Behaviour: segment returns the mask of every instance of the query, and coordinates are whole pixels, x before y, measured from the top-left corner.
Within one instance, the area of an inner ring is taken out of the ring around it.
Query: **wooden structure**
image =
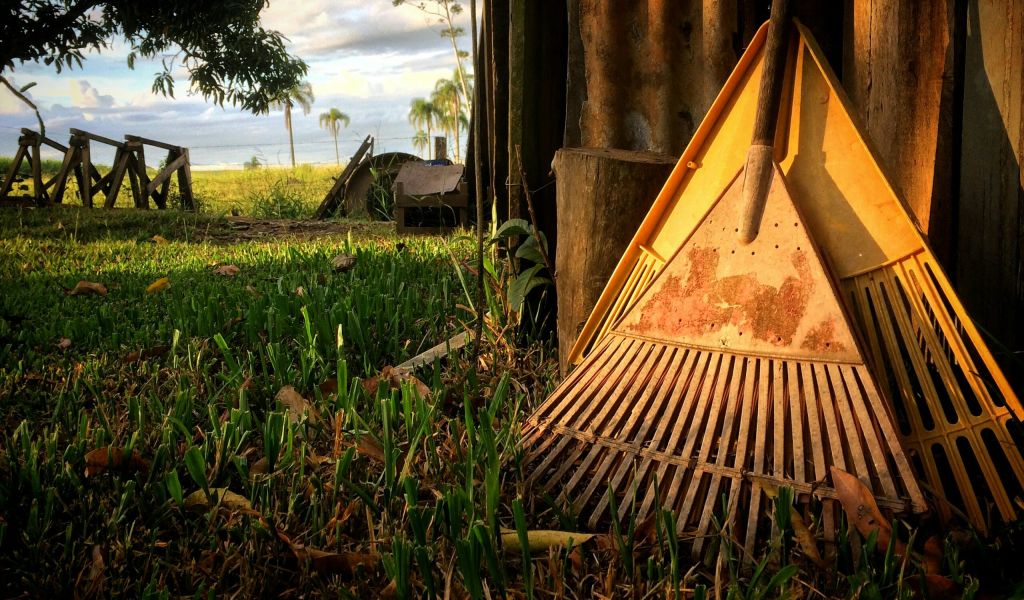
[[[29,201],[38,206],[63,203],[69,177],[74,175],[83,206],[92,208],[96,194],[103,194],[103,208],[111,208],[115,206],[124,178],[129,178],[135,208],[149,208],[149,198],[153,199],[158,208],[166,209],[170,178],[177,173],[182,209],[191,210],[195,209],[188,149],[136,136],[125,135],[126,142],[121,142],[78,129],[71,129],[69,144],[65,146],[28,129],[23,129],[19,142],[19,147],[0,193],[0,200],[11,200],[10,192],[23,161],[28,160],[33,178],[33,191],[32,196],[13,198],[23,203]],[[44,182],[41,174],[40,149],[42,145],[47,145],[64,153],[60,169],[52,178]],[[111,170],[102,175],[93,163],[91,145],[95,142],[115,147],[115,153]],[[153,179],[149,178],[146,168],[144,145],[168,150],[165,165]]]
[[[466,226],[469,194],[467,185],[462,179],[464,165],[436,166],[408,163],[402,166],[394,183],[396,229],[399,234],[414,233],[426,234],[448,232],[459,226]]]
[[[576,339],[626,247],[675,165],[677,157],[654,153],[594,148],[561,149],[556,153],[553,168],[556,175],[558,227],[563,243],[558,245],[554,262],[559,278],[578,283],[573,294],[559,294],[557,327],[560,339]],[[559,348],[560,367],[564,376],[571,344],[562,344]]]
[[[344,206],[345,192],[349,179],[366,157],[372,156],[373,137],[368,134],[356,151],[347,163],[341,174],[336,178],[334,183],[314,213],[314,219],[324,219],[335,215],[339,207]]]
[[[18,141],[19,145],[0,189],[0,205],[31,205],[42,206],[50,203],[55,195],[53,189],[58,181],[56,176],[44,182],[42,177],[41,162],[41,146],[46,145],[67,154],[69,148],[32,130],[23,128]],[[22,164],[27,162],[29,166],[30,176],[32,183],[32,192],[28,194],[12,194],[15,190],[15,186],[19,181],[18,177]],[[60,194],[64,193],[61,188]]]

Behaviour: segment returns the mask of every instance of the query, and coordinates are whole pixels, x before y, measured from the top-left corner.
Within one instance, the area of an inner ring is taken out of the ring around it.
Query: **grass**
[[[473,312],[468,240],[436,237],[397,238],[383,225],[351,224],[345,233],[311,240],[236,241],[206,234],[231,225],[215,214],[64,209],[0,211],[0,566],[0,597],[281,597],[632,598],[923,597],[920,566],[855,537],[841,540],[834,569],[825,572],[806,565],[795,545],[787,501],[776,505],[779,532],[752,572],[743,570],[725,527],[710,563],[694,563],[674,535],[673,516],[665,514],[652,525],[629,522],[582,544],[552,547],[532,555],[510,550],[514,540],[524,547],[535,529],[576,529],[578,524],[552,501],[527,491],[518,433],[523,418],[554,386],[555,358],[551,346],[536,342],[513,346],[501,333],[501,289],[488,294],[493,325],[480,363],[460,351],[413,374],[419,380],[385,370],[464,329]],[[949,535],[942,570],[969,598],[983,572],[994,594],[1013,592],[1014,561],[993,559],[1016,552]],[[80,279],[105,284],[107,295],[66,295]],[[336,273],[331,259],[341,253],[357,257],[353,269]],[[237,265],[237,276],[220,276],[216,267]],[[163,277],[171,284],[151,294],[145,289]]]
[[[334,178],[341,173],[342,167],[314,166],[302,165],[293,169],[264,168],[249,170],[193,171],[193,193],[201,211],[214,215],[233,214],[263,218],[301,219],[310,217],[334,183]],[[30,194],[32,186],[27,163],[23,162],[19,173],[24,180],[16,184],[14,193],[24,195]],[[75,179],[70,177],[64,203],[73,206],[82,206]],[[118,195],[116,206],[123,207],[134,206],[130,187],[126,179]],[[44,160],[42,167],[44,181],[55,175],[61,165],[60,161]],[[177,177],[172,177],[169,195],[172,205],[178,205]],[[11,158],[0,156],[0,178],[6,177]],[[109,170],[109,166],[97,165],[98,170],[105,175]],[[150,177],[157,175],[157,169],[149,168]]]

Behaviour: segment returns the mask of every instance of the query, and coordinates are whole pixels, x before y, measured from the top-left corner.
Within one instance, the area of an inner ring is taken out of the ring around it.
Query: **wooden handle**
[[[772,178],[774,144],[783,84],[790,0],[774,0],[771,9],[752,140],[748,154],[744,173],[743,192],[744,210],[739,229],[740,241],[746,245],[756,238]]]

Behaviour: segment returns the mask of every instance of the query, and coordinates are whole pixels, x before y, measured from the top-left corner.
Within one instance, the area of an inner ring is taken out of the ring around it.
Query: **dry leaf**
[[[159,292],[170,287],[170,281],[168,277],[163,277],[158,279],[148,286],[145,290],[147,294],[151,294]]]
[[[299,297],[305,297],[305,292],[304,287],[300,286],[299,286],[295,289],[295,295]]]
[[[892,536],[892,529],[890,524],[880,512],[873,494],[868,487],[855,476],[832,465],[831,472],[833,481],[838,496],[850,523],[866,538],[873,532],[877,531],[877,545],[880,550],[885,551]],[[896,554],[902,556],[905,548],[903,544],[897,540],[896,547]]]
[[[291,386],[284,386],[277,394],[275,399],[286,408],[292,423],[298,423],[304,413],[308,412],[310,423],[316,423],[319,417],[318,411]]]
[[[411,374],[408,370],[389,366],[385,366],[378,375],[370,378],[362,382],[365,391],[371,396],[375,396],[378,388],[381,382],[387,382],[389,389],[401,389],[402,383],[409,383],[417,392],[422,398],[427,398],[430,394],[431,390],[426,384]]]
[[[151,239],[154,243],[159,245],[166,244],[169,242],[162,236],[158,234],[154,235]]]
[[[154,346],[154,347],[132,352],[126,355],[122,359],[123,363],[128,364],[159,357],[165,355],[169,350],[169,346],[164,345]]]
[[[229,264],[227,265],[223,265],[213,270],[213,273],[218,275],[232,277],[238,275],[240,271],[239,267],[233,264]]]
[[[260,474],[264,474],[268,473],[269,469],[269,462],[267,458],[263,457],[258,460],[250,466],[248,471],[250,475]]]
[[[87,477],[101,474],[109,470],[120,470],[128,472],[144,472],[148,470],[149,464],[137,451],[133,451],[127,458],[123,449],[114,447],[103,447],[94,449],[85,455],[85,473]]]
[[[72,343],[71,339],[66,337],[62,337],[56,345],[59,349],[63,350],[67,350],[71,347]]]
[[[941,571],[943,559],[943,544],[941,539],[934,535],[925,540],[924,549],[921,562],[925,573],[929,575],[939,575]]]
[[[247,498],[225,488],[211,488],[210,493],[213,503],[230,510],[238,510],[251,511],[252,507],[251,503]],[[200,489],[186,497],[183,504],[187,508],[198,508],[205,509],[211,506],[210,501],[204,491]]]
[[[319,389],[323,397],[328,397],[337,393],[338,388],[338,384],[337,379],[333,378],[329,378],[319,385]]]
[[[90,567],[89,580],[94,582],[101,578],[105,569],[105,562],[103,558],[102,550],[99,545],[94,545],[92,551],[92,562]]]
[[[293,545],[292,549],[297,559],[301,561],[309,561],[317,572],[322,575],[342,573],[355,574],[357,568],[362,567],[369,569],[375,569],[379,564],[380,556],[374,553],[362,553],[350,552],[334,553],[306,547],[299,545]]]
[[[81,280],[66,294],[72,296],[94,294],[102,296],[107,295],[108,291],[106,286],[100,283],[91,282],[83,280]]]
[[[794,508],[791,512],[791,525],[793,529],[794,535],[804,554],[808,558],[817,566],[821,568],[827,568],[827,563],[823,559],[819,551],[815,537],[810,530],[801,513]]]
[[[567,547],[571,540],[574,545],[580,545],[594,538],[596,534],[550,530],[533,530],[527,532],[527,542],[530,553],[546,550],[553,547]],[[502,547],[506,552],[515,553],[522,553],[522,548],[518,532],[514,530],[503,529],[501,535]]]
[[[352,269],[356,262],[356,257],[351,255],[341,254],[332,259],[332,266],[335,272],[343,273]]]
[[[364,434],[359,436],[356,446],[357,453],[381,463],[385,463],[385,455],[384,450],[380,443],[374,438],[368,434]]]

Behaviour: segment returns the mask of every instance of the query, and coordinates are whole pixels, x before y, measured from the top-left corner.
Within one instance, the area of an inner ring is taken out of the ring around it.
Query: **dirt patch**
[[[269,220],[246,217],[227,217],[222,220],[212,222],[195,232],[195,240],[217,243],[233,243],[247,241],[259,241],[288,240],[303,241],[327,237],[345,236],[350,232],[357,232],[362,235],[394,233],[394,223],[361,223],[308,220]]]

